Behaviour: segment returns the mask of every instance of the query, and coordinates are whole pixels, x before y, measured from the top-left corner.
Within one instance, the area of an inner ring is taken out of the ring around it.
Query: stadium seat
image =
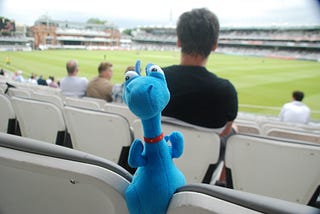
[[[239,120],[239,119],[234,122],[238,129],[238,132],[241,134],[254,134],[258,135],[262,133],[261,132],[259,125],[255,122],[253,121],[249,121]]]
[[[231,136],[227,142],[225,161],[227,169],[227,186],[239,190],[281,199],[297,203],[304,204],[314,205],[320,190],[320,146],[315,144],[289,140],[283,140],[259,136],[239,135]]]
[[[320,144],[320,133],[316,134],[317,133],[309,133],[305,131],[292,130],[277,128],[270,128],[266,133],[267,136],[282,138],[287,139],[297,140],[302,141],[306,141]]]
[[[42,213],[51,214],[63,213],[74,214],[102,213],[115,214],[128,214],[127,208],[124,196],[127,187],[131,181],[132,177],[128,172],[121,167],[105,159],[82,152],[32,139],[5,134],[0,133],[0,199],[0,206],[1,214],[16,214],[21,213],[44,214]]]
[[[29,90],[22,88],[15,88],[11,87],[10,89],[9,87],[8,94],[11,97],[16,96],[14,97],[19,97],[30,98],[31,96],[31,94]]]
[[[189,124],[183,122],[172,118],[167,118],[163,117],[162,122],[162,129],[165,135],[169,135],[173,131],[179,131],[183,134],[184,140],[184,150],[182,156],[174,160],[177,166],[183,173],[186,177],[187,183],[210,183],[213,178],[212,177],[214,170],[218,165],[218,162],[220,150],[220,139],[218,135],[211,130],[203,128]],[[140,120],[136,120],[133,127],[135,136],[135,138],[143,139],[143,134],[142,125]]]
[[[15,112],[20,126],[22,136],[31,138],[39,140],[50,143],[62,145],[66,146],[70,146],[70,144],[62,111],[55,105],[51,103],[25,98],[12,97],[11,102],[13,106]]]
[[[0,94],[0,132],[14,134],[16,133],[17,125],[16,115],[14,111],[13,107],[10,100],[6,95],[2,94]]]
[[[71,136],[73,148],[79,150],[105,158],[119,164],[129,170],[127,167],[127,157],[130,145],[133,139],[133,134],[130,128],[129,122],[123,116],[108,113],[103,111],[98,111],[65,106],[64,109],[64,113],[68,130]]]
[[[104,110],[107,112],[113,113],[121,115],[126,118],[129,122],[131,127],[133,127],[133,122],[139,118],[131,112],[129,108],[125,105],[110,103],[106,103],[104,106]]]
[[[83,96],[85,97],[80,98],[82,99],[92,101],[98,103],[100,105],[100,109],[104,109],[104,105],[108,102],[105,100],[97,98],[89,97]]]
[[[302,132],[311,133],[316,133],[320,134],[320,126],[319,126],[308,124],[293,123],[283,122],[277,121],[279,122],[271,121],[273,122],[269,121],[264,123],[261,125],[262,132],[264,135],[268,135],[268,133],[270,130],[275,128],[285,130]]]
[[[86,109],[97,110],[102,110],[102,109],[99,104],[99,103],[96,102],[91,100],[85,99],[74,97],[66,97],[65,96],[64,103],[66,106],[75,107]]]
[[[48,102],[54,104],[60,109],[62,110],[64,105],[63,103],[63,99],[59,96],[58,95],[43,93],[35,92],[31,95],[32,99],[39,100],[44,102]]]
[[[314,214],[319,213],[320,210],[312,207],[291,202],[254,194],[206,184],[191,184],[182,187],[176,191],[168,207],[167,214],[193,214],[197,213],[206,214],[234,214],[232,213],[241,214],[261,213],[270,214],[286,214],[293,213]]]

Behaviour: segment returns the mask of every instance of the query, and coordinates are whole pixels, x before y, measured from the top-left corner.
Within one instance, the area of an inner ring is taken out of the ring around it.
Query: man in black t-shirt
[[[220,27],[218,19],[214,13],[206,9],[201,9],[193,9],[192,11],[183,13],[180,17],[177,26],[177,33],[178,39],[177,44],[181,49],[180,65],[175,65],[163,68],[171,96],[169,103],[163,111],[162,115],[176,118],[192,124],[204,127],[216,129],[222,139],[233,133],[232,127],[238,111],[238,100],[236,90],[230,81],[218,77],[214,74],[208,71],[205,67],[210,53],[216,49]]]

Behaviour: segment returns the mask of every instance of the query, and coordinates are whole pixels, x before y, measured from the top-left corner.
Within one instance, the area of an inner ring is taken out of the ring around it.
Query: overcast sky
[[[308,25],[320,25],[320,11],[319,0],[215,0],[160,0],[156,1],[150,0],[0,0],[0,16],[2,16],[13,19],[18,23],[32,25],[41,16],[46,14],[55,20],[63,20],[84,22],[91,18],[96,18],[109,21],[121,28],[132,28],[141,25],[175,25],[180,14],[193,8],[206,7],[216,13],[220,20],[221,26],[259,26],[282,25],[291,25],[295,26]]]

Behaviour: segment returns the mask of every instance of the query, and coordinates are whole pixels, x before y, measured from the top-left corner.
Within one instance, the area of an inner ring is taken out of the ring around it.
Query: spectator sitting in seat
[[[93,78],[88,84],[87,87],[87,91],[86,96],[105,100],[105,101],[110,102],[112,101],[112,93],[113,83],[112,85],[111,80],[113,73],[113,66],[111,63],[107,62],[101,62],[98,67],[98,76]]]
[[[123,89],[124,83],[120,84],[114,84],[112,91],[112,94],[113,102],[119,103],[123,103],[122,96]],[[134,71],[135,69],[135,67],[133,66],[128,66],[125,71],[125,73],[128,71]]]
[[[293,91],[292,96],[292,101],[283,105],[279,115],[280,121],[286,122],[299,123],[307,124],[309,122],[310,118],[310,110],[308,106],[303,103],[302,102],[302,101],[304,97],[304,93],[301,91]]]
[[[85,95],[88,82],[87,78],[82,77],[78,77],[79,68],[78,67],[78,62],[75,60],[70,60],[66,63],[66,67],[68,75],[68,76],[64,78],[60,81],[60,86],[62,95],[67,96],[78,97],[82,97]]]
[[[236,133],[235,129],[233,129],[233,122],[237,115],[238,111],[238,103],[237,92],[234,86],[229,80],[221,78],[206,69],[206,63],[211,52],[217,48],[218,37],[220,28],[218,19],[215,14],[207,9],[202,8],[183,13],[179,18],[176,30],[178,39],[176,44],[181,48],[180,65],[174,65],[163,68],[171,96],[170,101],[162,113],[165,116],[176,118],[195,125],[214,129],[220,136],[221,141],[220,160],[224,160],[225,147],[228,137]],[[224,181],[224,172],[221,180]]]

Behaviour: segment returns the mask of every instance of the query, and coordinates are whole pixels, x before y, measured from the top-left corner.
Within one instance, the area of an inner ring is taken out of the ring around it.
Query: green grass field
[[[278,115],[280,109],[283,104],[291,100],[291,92],[298,89],[304,91],[306,95],[304,102],[312,109],[312,120],[320,120],[320,63],[308,61],[277,59],[256,57],[224,55],[214,53],[210,57],[207,65],[208,69],[217,74],[218,76],[229,79],[235,86],[238,92],[240,108],[240,111],[266,114],[273,115]],[[71,50],[51,50],[49,51],[15,52],[0,52],[0,68],[12,71],[19,69],[23,71],[26,78],[32,73],[43,75],[46,79],[49,75],[53,75],[58,80],[66,75],[65,62],[70,59],[77,59],[79,63],[80,69],[79,76],[84,76],[90,79],[97,75],[97,68],[99,63],[104,60],[112,62],[114,66],[114,76],[112,81],[120,84],[123,80],[123,74],[126,67],[130,65],[134,65],[136,60],[140,58],[143,67],[149,62],[164,66],[179,63],[179,52],[143,51],[93,51]],[[5,59],[8,55],[11,59],[11,66],[5,65]]]

